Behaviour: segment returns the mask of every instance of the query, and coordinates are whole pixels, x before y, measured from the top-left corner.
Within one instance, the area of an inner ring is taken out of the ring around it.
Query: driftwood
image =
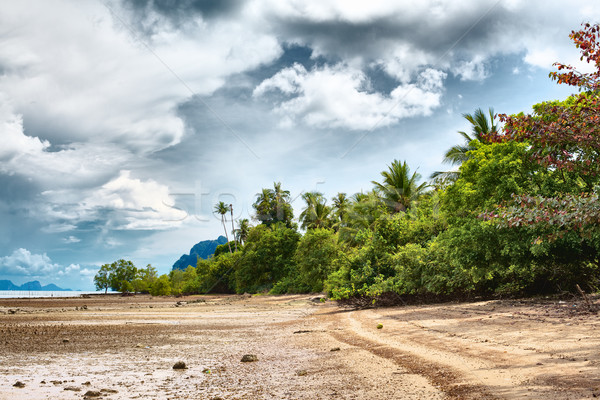
[[[598,311],[597,310],[596,306],[592,302],[587,295],[581,288],[578,284],[576,284],[576,288],[580,294],[583,298],[587,305],[590,311],[594,312]]]

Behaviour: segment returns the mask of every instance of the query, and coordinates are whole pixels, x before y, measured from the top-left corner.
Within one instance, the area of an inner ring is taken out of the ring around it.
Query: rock
[[[62,340],[63,344],[64,342],[65,344],[70,342],[70,340],[65,338],[65,339]]]
[[[66,391],[72,391],[77,392],[81,391],[81,388],[72,386],[68,386],[63,389]]]
[[[8,313],[11,314],[16,314],[17,310],[12,309],[8,309]]]
[[[114,394],[118,393],[118,391],[114,389],[107,389],[105,388],[100,390],[102,391],[100,392],[105,393],[110,393]]]
[[[247,354],[242,357],[241,362],[254,362],[258,361],[258,357],[255,355],[251,354]]]
[[[336,348],[333,348],[329,351],[333,352],[342,350],[339,348],[341,347],[334,347]]]
[[[310,299],[310,301],[315,303],[324,302],[326,301],[326,298],[323,296],[318,296]]]
[[[89,390],[91,391],[87,391],[84,395],[84,398],[88,398],[101,397],[102,395],[103,394],[99,391]]]
[[[304,376],[308,374],[309,373],[305,370],[300,370],[296,371],[296,374],[299,376]]]
[[[382,324],[378,324],[377,327],[377,329],[382,329],[383,327],[383,325]]]
[[[17,381],[14,385],[13,383],[13,387],[22,388],[26,387],[24,386],[26,385],[22,382],[21,381]]]
[[[187,369],[187,367],[185,363],[181,361],[178,361],[173,365],[173,369],[176,370],[182,370]]]

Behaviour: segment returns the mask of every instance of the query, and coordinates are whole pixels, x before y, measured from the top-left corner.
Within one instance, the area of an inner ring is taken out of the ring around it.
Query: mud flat
[[[583,302],[550,300],[494,301],[358,310],[342,309],[332,302],[322,302],[312,296],[199,296],[180,298],[93,296],[88,298],[0,300],[0,399],[230,399],[580,399],[600,397],[600,317]],[[176,362],[184,362],[185,369],[173,369]]]

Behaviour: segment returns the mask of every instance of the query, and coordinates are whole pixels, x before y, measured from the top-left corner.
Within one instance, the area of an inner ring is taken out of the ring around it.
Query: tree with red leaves
[[[581,30],[571,32],[570,37],[581,51],[581,59],[596,66],[596,71],[591,73],[583,73],[576,70],[573,66],[555,63],[559,71],[550,73],[550,77],[558,83],[578,87],[580,92],[561,102],[556,101],[542,103],[534,106],[534,113],[530,115],[499,115],[500,120],[504,123],[503,131],[489,137],[490,142],[514,141],[527,143],[530,147],[528,152],[531,158],[550,170],[558,171],[575,182],[571,193],[556,193],[553,197],[533,196],[515,196],[511,204],[503,206],[497,212],[486,214],[485,217],[495,219],[504,227],[527,226],[546,232],[545,238],[553,239],[566,233],[576,231],[588,239],[592,233],[599,233],[600,211],[596,186],[599,182],[600,172],[600,26],[586,23]]]

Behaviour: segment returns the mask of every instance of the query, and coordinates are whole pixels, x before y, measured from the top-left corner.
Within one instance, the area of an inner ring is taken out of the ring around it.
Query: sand
[[[322,302],[312,296],[198,296],[179,298],[155,298],[139,295],[130,297],[108,296],[62,299],[0,299],[0,399],[249,399],[579,399],[600,397],[600,317],[579,300],[514,300],[455,303],[359,310],[342,309],[334,302]],[[243,355],[255,355],[256,361],[242,362]],[[173,369],[174,364],[182,361],[186,369]]]

